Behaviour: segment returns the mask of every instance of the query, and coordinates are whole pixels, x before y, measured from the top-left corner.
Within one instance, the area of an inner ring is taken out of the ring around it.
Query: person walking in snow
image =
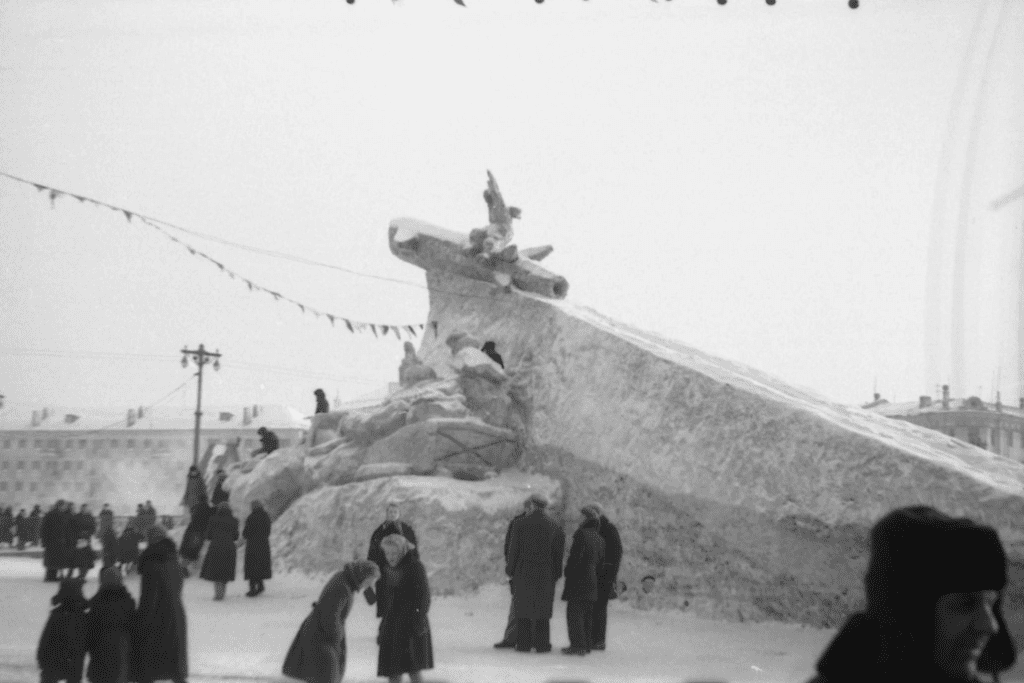
[[[599,533],[600,520],[597,514],[591,507],[585,507],[580,510],[584,520],[574,534],[564,573],[565,578],[562,600],[567,602],[566,617],[570,645],[562,650],[565,655],[585,655],[591,652],[593,625],[593,605],[598,600],[599,590],[598,570],[604,561],[604,542]]]
[[[593,628],[591,636],[591,650],[606,650],[607,614],[608,603],[616,591],[623,550],[621,539],[618,529],[607,517],[598,503],[592,503],[588,505],[600,520],[599,533],[604,542],[605,553],[604,561],[598,570],[598,599],[594,602],[593,621]]]
[[[516,524],[513,529],[508,558],[505,570],[513,584],[513,596],[517,620],[516,651],[527,652],[533,649],[540,653],[551,652],[550,621],[552,615],[556,581],[562,576],[565,535],[560,526],[546,515],[548,499],[539,493],[531,496],[531,512]]]
[[[115,567],[108,567],[100,571],[100,587],[89,601],[89,609],[86,619],[86,625],[89,660],[86,676],[91,683],[127,683],[129,672],[131,631],[135,616],[136,603],[123,584],[120,572]],[[112,529],[106,529],[104,533],[114,533]]]
[[[232,513],[229,503],[223,502],[218,505],[207,526],[207,538],[210,542],[200,573],[201,578],[213,582],[215,587],[214,600],[223,600],[226,592],[226,584],[235,580],[237,557],[237,549],[236,542],[239,538],[239,523]]]
[[[507,648],[514,648],[516,644],[516,635],[517,619],[515,609],[514,589],[512,581],[509,581],[509,586],[512,593],[512,597],[510,601],[509,613],[504,633],[502,639],[493,646],[498,649]],[[516,523],[530,513],[532,509],[531,505],[531,501],[528,497],[524,502],[522,511],[511,520],[507,528],[504,544],[504,558],[506,563],[508,562],[509,552],[513,529]]]
[[[413,545],[413,551],[418,558],[418,552],[415,548],[417,541],[415,532],[411,526],[405,522],[400,520],[400,507],[395,503],[389,503],[386,507],[386,520],[371,534],[367,559],[377,564],[383,577],[387,562],[385,554],[380,545],[382,540],[388,535],[397,534],[404,536]],[[383,607],[376,599],[376,592],[380,590],[383,579],[375,587],[365,592],[365,596],[370,605],[377,601],[377,614],[378,618],[383,616]]]
[[[977,683],[998,679],[999,673],[1012,667],[1016,658],[1016,649],[1002,613],[1003,592],[1007,582],[1007,559],[996,529],[962,518],[954,518],[925,505],[895,509],[876,523],[871,533],[871,548],[865,580],[866,609],[849,617],[817,661],[817,674],[810,683],[860,683],[866,681],[927,681],[931,683]]]
[[[376,564],[367,560],[357,560],[347,564],[327,581],[311,611],[302,623],[287,653],[282,668],[283,675],[311,683],[340,683],[344,676],[347,656],[347,644],[345,632],[345,622],[354,602],[354,595],[371,587],[380,578],[380,571]]]
[[[186,683],[188,671],[186,614],[182,600],[183,577],[174,542],[168,538],[164,529],[153,525],[147,532],[147,547],[138,558],[138,569],[141,577],[139,599],[133,631],[129,680],[138,683],[152,683],[158,680],[169,680],[175,683]]]
[[[62,579],[58,592],[50,601],[54,607],[51,611],[43,630],[37,649],[37,662],[41,671],[40,683],[56,683],[61,680],[70,683],[81,683],[87,644],[86,618],[85,613],[87,602],[82,593],[83,580],[79,579]]]
[[[412,683],[422,682],[420,672],[434,667],[431,631],[428,618],[431,596],[425,568],[414,552],[415,548],[402,534],[390,534],[380,542],[387,563],[377,596],[378,604],[383,606],[378,635],[379,650],[377,675],[388,678],[389,683],[398,683],[407,673]]]
[[[244,565],[244,578],[250,583],[250,590],[246,593],[247,597],[254,597],[265,591],[264,581],[272,578],[272,566],[269,539],[272,524],[270,517],[259,500],[252,500],[251,505],[251,513],[247,516],[242,534],[245,546]]]

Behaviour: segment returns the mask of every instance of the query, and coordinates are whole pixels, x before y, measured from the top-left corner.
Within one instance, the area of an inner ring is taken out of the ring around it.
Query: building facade
[[[193,460],[194,414],[190,408],[157,407],[150,409],[134,409],[123,412],[99,409],[43,408],[34,410],[0,409],[0,506],[27,507],[36,504],[48,506],[60,498],[97,508],[108,502],[118,515],[133,514],[136,504],[150,499],[160,514],[177,514],[187,471]],[[200,458],[210,449],[236,443],[243,459],[259,447],[257,429],[264,426],[277,434],[282,448],[302,442],[309,419],[294,409],[276,405],[253,405],[235,409],[209,408],[203,411],[200,435]]]
[[[877,396],[873,402],[862,407],[892,418],[903,420],[944,433],[950,436],[1014,460],[1024,462],[1024,398],[1018,406],[1007,406],[998,401],[994,403],[985,402],[976,396],[960,399],[950,397],[948,386],[944,386],[942,397],[936,400],[929,396],[921,396],[917,402],[901,403],[890,403]]]

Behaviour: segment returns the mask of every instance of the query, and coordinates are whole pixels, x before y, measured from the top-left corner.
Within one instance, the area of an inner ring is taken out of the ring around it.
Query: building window
[[[254,444],[254,439],[250,438],[248,438],[244,440],[244,446],[248,448],[253,446]]]
[[[71,468],[71,462],[69,461],[64,461],[63,465],[63,469],[66,470],[70,470]]]
[[[20,491],[22,490],[23,486],[22,482],[18,481],[14,481],[14,491]]]
[[[25,439],[19,439],[18,444],[19,448],[25,448],[27,444],[27,440]]]
[[[8,485],[7,481],[0,481],[0,491],[7,491]]]
[[[147,449],[151,447],[151,440],[146,438],[143,442],[143,448],[147,448]]]
[[[37,448],[41,448],[41,445],[42,443],[40,439],[35,439],[34,442],[34,447]]]
[[[0,462],[0,469],[4,470],[8,469],[8,461],[4,460]]]
[[[3,443],[3,447],[8,450],[11,446],[11,442],[12,443],[10,439],[5,439]]]
[[[67,439],[65,443],[65,448],[69,449],[73,448],[74,442],[75,441],[71,439]]]
[[[84,482],[80,481],[77,481],[75,485],[75,490],[80,491],[84,490]]]
[[[77,465],[76,465],[78,470],[82,470],[84,466],[84,461],[77,461]]]
[[[136,448],[135,447],[135,443],[134,439],[127,439],[126,442],[126,447],[130,449]]]
[[[32,469],[39,470],[41,466],[41,462],[37,460],[32,462]]]
[[[80,439],[78,443],[80,449],[85,449],[87,446],[87,440],[83,439]]]
[[[24,469],[25,464],[25,460],[18,460],[16,464],[16,468],[19,469]]]
[[[34,493],[37,489],[37,485],[35,482],[31,482],[29,486],[29,491]]]
[[[119,443],[117,439],[112,439],[111,438],[110,443],[111,448],[119,448]]]

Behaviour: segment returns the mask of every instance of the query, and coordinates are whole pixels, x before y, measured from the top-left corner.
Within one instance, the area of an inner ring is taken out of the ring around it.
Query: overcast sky
[[[427,320],[424,273],[390,256],[385,235],[391,218],[410,215],[462,232],[487,223],[481,192],[492,169],[508,202],[523,208],[515,239],[520,246],[555,245],[545,265],[569,279],[570,299],[626,322],[750,365],[844,403],[869,401],[875,381],[885,397],[911,400],[951,378],[945,327],[930,369],[926,351],[928,302],[946,312],[951,294],[927,289],[929,254],[949,256],[957,226],[970,228],[965,264],[968,348],[963,391],[990,397],[999,378],[1004,400],[1015,401],[1022,200],[992,211],[988,203],[1024,183],[1024,5],[1006,0],[865,0],[855,12],[839,0],[730,1],[570,0],[467,0],[465,9],[448,0],[214,1],[25,2],[0,2],[0,170],[159,218],[202,233],[410,283],[401,284],[288,262],[193,237],[188,242],[254,282],[323,311],[365,322],[419,324]],[[285,403],[310,411],[314,387],[345,400],[375,391],[396,378],[402,343],[354,334],[247,287],[136,220],[63,197],[54,206],[37,190],[0,178],[0,388],[9,406],[78,405],[124,407],[151,404],[187,380],[178,350],[201,342],[224,353],[222,369],[204,385],[207,404]],[[192,405],[193,384],[165,399],[171,405]]]

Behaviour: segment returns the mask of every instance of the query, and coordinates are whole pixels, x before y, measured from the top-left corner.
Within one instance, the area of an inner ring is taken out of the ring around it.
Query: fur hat
[[[402,535],[395,533],[384,537],[381,541],[380,544],[382,548],[386,546],[396,548],[400,550],[403,556],[417,547]]]
[[[538,508],[543,509],[547,508],[549,504],[549,499],[543,494],[538,492],[531,494],[529,499],[532,505]]]

